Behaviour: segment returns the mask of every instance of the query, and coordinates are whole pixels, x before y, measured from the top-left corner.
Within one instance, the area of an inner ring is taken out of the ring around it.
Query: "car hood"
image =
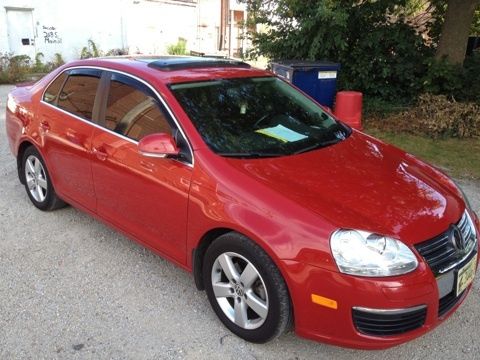
[[[464,209],[463,202],[451,181],[438,171],[398,149],[366,135],[355,131],[346,140],[331,146],[301,154],[276,158],[254,159],[228,159],[229,164],[245,175],[252,178],[299,205],[316,213],[332,224],[334,228],[349,228],[366,230],[398,238],[406,243],[413,244],[434,237],[447,229],[451,223],[458,221]]]

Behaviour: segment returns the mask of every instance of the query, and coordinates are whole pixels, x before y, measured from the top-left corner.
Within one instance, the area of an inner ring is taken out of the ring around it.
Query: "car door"
[[[139,153],[137,145],[140,138],[153,133],[166,133],[173,134],[178,130],[171,115],[159,97],[145,83],[122,74],[110,73],[100,123],[101,127],[95,130],[92,140],[92,150],[94,154],[92,165],[93,178],[97,200],[97,210],[98,214],[146,244],[160,251],[174,260],[183,264],[186,259],[186,229],[188,198],[192,168],[190,158],[191,152],[187,143],[183,141],[183,151],[188,153],[182,161],[176,159],[147,157]]]
[[[40,130],[43,134],[44,150],[50,173],[58,193],[62,197],[68,202],[72,202],[94,212],[96,206],[96,202],[91,169],[91,141],[94,127],[92,123],[95,112],[94,108],[98,105],[97,98],[102,71],[94,69],[74,69],[66,71],[59,76],[47,87],[39,107]]]

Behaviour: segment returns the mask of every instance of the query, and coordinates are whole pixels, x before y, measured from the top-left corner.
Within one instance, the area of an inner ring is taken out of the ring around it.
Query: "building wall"
[[[73,2],[57,0],[0,0],[0,52],[12,52],[8,39],[7,16],[8,9],[17,8],[33,8],[33,29],[35,38],[34,53],[42,52],[47,60],[58,52],[67,60],[78,58],[83,47],[87,45],[88,39],[92,39],[103,49],[122,47],[122,41],[120,24],[121,12],[121,6],[110,6],[113,1],[82,0],[81,5],[72,6]],[[123,0],[115,2],[119,4],[123,3]]]
[[[66,61],[79,58],[82,48],[87,45],[87,40],[92,39],[102,51],[106,52],[111,49],[127,49],[131,53],[156,54],[165,54],[168,45],[176,43],[179,37],[187,39],[187,49],[209,53],[214,53],[218,51],[220,12],[220,0],[84,0],[77,2],[63,0],[0,0],[0,53],[12,52],[8,36],[7,12],[32,9],[33,21],[20,25],[25,27],[32,26],[36,44],[18,49],[16,55],[22,52],[34,57],[35,53],[42,52],[48,62],[57,53],[61,54]]]

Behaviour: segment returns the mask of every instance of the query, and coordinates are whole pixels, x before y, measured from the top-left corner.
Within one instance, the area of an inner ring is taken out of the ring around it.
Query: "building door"
[[[13,8],[11,9],[7,8],[7,30],[9,46],[9,51],[15,55],[27,55],[34,60],[35,57],[35,37],[33,17],[33,9],[25,9]]]

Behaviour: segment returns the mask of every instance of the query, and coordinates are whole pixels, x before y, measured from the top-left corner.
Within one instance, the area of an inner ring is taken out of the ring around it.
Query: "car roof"
[[[91,66],[98,67],[109,68],[113,70],[121,71],[148,79],[152,77],[166,84],[188,82],[202,81],[215,79],[269,76],[274,76],[271,72],[254,68],[248,64],[239,60],[213,57],[173,56],[126,56],[95,58],[75,61],[68,64],[67,67]]]

